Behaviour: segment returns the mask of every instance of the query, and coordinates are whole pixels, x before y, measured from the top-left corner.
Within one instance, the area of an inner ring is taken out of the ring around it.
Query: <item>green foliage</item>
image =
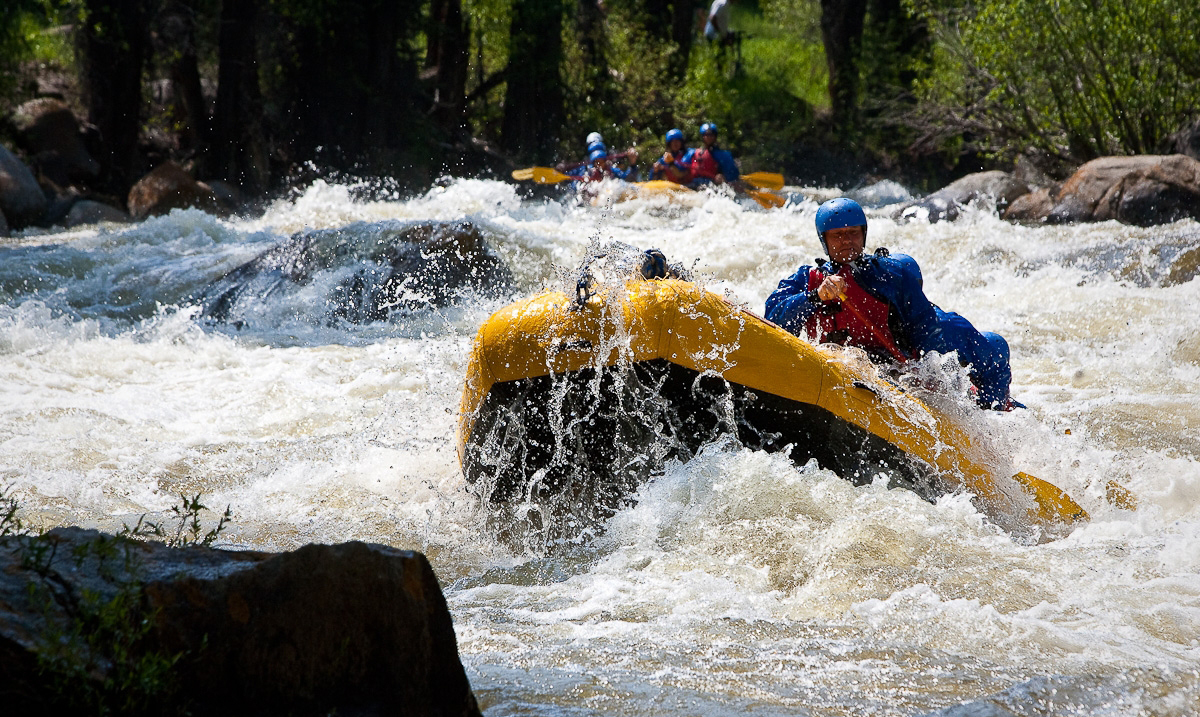
[[[20,504],[12,494],[14,490],[10,487],[0,488],[0,538],[11,536],[25,535],[26,530],[19,516]]]
[[[1192,0],[980,0],[958,11],[946,3],[918,2],[914,5],[934,22],[939,42],[934,59],[935,70],[922,88],[932,116],[942,116],[945,130],[969,131],[980,148],[1006,158],[1033,149],[1065,161],[1076,162],[1103,155],[1156,152],[1168,134],[1200,110],[1200,38],[1194,29],[1200,25],[1200,6]]]
[[[102,537],[79,546],[74,555],[77,566],[90,559],[98,561],[101,576],[118,587],[112,596],[104,596],[85,588],[77,598],[67,602],[69,619],[65,624],[54,618],[56,599],[50,581],[29,583],[30,596],[45,607],[47,630],[39,639],[38,666],[49,687],[48,703],[65,713],[108,715],[187,714],[186,708],[177,700],[178,676],[174,668],[187,653],[167,653],[149,644],[156,611],[149,608],[137,577],[138,565],[126,539]],[[123,556],[123,563],[118,566],[112,562]]]
[[[470,62],[467,92],[471,93],[495,73],[504,69],[508,61],[508,38],[511,21],[512,0],[462,0],[462,11],[469,20],[472,45],[469,49]],[[503,84],[487,92],[470,106],[473,130],[478,134],[496,136],[502,116]]]
[[[16,539],[22,565],[40,577],[26,586],[32,602],[42,608],[47,628],[37,637],[38,669],[48,689],[41,697],[47,713],[102,715],[165,715],[188,714],[187,704],[179,699],[179,665],[183,660],[196,657],[185,651],[169,653],[152,642],[157,610],[150,607],[141,584],[142,567],[132,539],[166,537],[168,546],[211,545],[228,525],[232,515],[228,506],[216,525],[205,532],[199,514],[206,509],[199,494],[192,497],[181,495],[181,502],[169,510],[178,523],[170,528],[141,516],[134,527],[127,526],[116,536],[102,536],[77,546],[71,554],[76,570],[94,561],[98,575],[114,589],[106,595],[85,588],[77,593],[54,572],[59,542],[27,531],[20,518],[20,506],[10,488],[0,489],[0,538]]]
[[[820,31],[820,6],[817,0],[763,0],[761,17],[743,12],[735,15],[738,25],[745,28],[747,38],[743,44],[744,61],[747,75],[763,77],[776,77],[786,83],[788,92],[817,110],[829,108],[828,85],[828,71]]]
[[[18,70],[21,64],[29,61],[70,67],[73,63],[73,51],[70,38],[66,33],[55,30],[56,26],[62,25],[72,17],[70,3],[65,0],[5,0],[0,6],[0,96],[7,96],[13,92]]]
[[[568,26],[564,34],[567,60],[563,71],[568,90],[567,122],[558,144],[563,158],[582,157],[582,138],[590,131],[601,131],[612,150],[638,146],[643,167],[663,151],[662,136],[668,128],[679,126],[695,143],[699,124],[712,119],[721,126],[722,144],[739,155],[744,166],[775,169],[812,128],[813,107],[828,107],[826,70],[819,28],[819,6],[816,0],[768,0],[762,3],[762,14],[756,9],[735,6],[733,25],[744,33],[739,55],[735,48],[720,48],[700,39],[691,49],[685,81],[671,82],[669,67],[677,46],[650,33],[644,7],[638,2],[611,2],[603,20],[607,69],[612,79],[612,93],[595,90],[602,85],[589,71],[573,27]]]
[[[159,522],[148,521],[146,514],[142,515],[134,526],[125,525],[117,536],[123,538],[166,538],[165,543],[170,547],[185,547],[195,545],[210,547],[224,530],[232,518],[231,506],[227,507],[215,526],[204,532],[200,518],[200,513],[209,509],[200,502],[201,495],[197,494],[190,498],[185,494],[180,494],[180,504],[171,507],[170,511],[178,522],[173,532]]]

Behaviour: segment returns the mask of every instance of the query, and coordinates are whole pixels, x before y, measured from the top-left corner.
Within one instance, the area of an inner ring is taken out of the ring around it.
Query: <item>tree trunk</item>
[[[219,34],[219,60],[217,100],[214,114],[210,173],[237,184],[246,192],[256,195],[267,188],[269,173],[263,133],[263,108],[258,73],[256,33],[261,0],[226,0],[222,3]]]
[[[469,64],[469,29],[463,15],[460,0],[431,0],[425,67],[427,72],[433,72],[433,102],[432,115],[439,125],[454,135],[461,133],[465,125],[465,95]]]
[[[525,158],[541,161],[550,159],[557,141],[556,133],[561,128],[565,112],[560,70],[563,54],[562,40],[563,6],[561,0],[513,0],[509,46],[509,59],[501,137],[502,145],[507,151]]]
[[[168,0],[159,15],[157,23],[157,51],[167,65],[177,108],[176,112],[184,124],[180,132],[180,141],[182,148],[203,155],[207,145],[210,117],[203,95],[198,64],[196,33],[196,15],[195,0]]]
[[[858,62],[861,46],[867,0],[821,0],[821,29],[829,76],[829,90],[833,122],[837,128],[854,128],[857,119],[858,87]]]
[[[671,59],[669,70],[674,78],[681,81],[685,79],[689,62],[691,49],[695,35],[695,12],[696,5],[694,0],[675,0],[672,6],[671,31],[671,37],[677,48]]]
[[[124,195],[140,170],[137,154],[142,104],[142,76],[146,58],[148,34],[145,0],[85,0],[79,40],[82,86],[89,122],[98,128],[102,144],[99,160],[102,166],[101,184],[109,191]]]

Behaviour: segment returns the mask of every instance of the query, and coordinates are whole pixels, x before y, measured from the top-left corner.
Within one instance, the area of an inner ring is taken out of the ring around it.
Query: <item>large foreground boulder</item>
[[[970,174],[923,198],[907,204],[896,211],[893,216],[898,221],[924,220],[933,223],[940,221],[954,221],[958,216],[961,208],[977,200],[988,199],[1001,209],[1011,204],[1014,200],[1030,191],[1030,187],[1024,182],[1003,171],[995,170]]]
[[[1200,218],[1200,161],[1181,154],[1171,155],[1143,155],[1127,157],[1103,157],[1084,164],[1056,190],[1048,190],[1034,199],[1011,205],[1004,218],[1015,221],[1050,223],[1054,224],[1114,220],[1133,225],[1146,226],[1168,223],[1189,217]]]
[[[34,170],[60,187],[65,187],[77,181],[86,181],[97,176],[101,168],[98,162],[88,153],[82,136],[80,123],[68,106],[61,100],[45,97],[31,100],[18,107],[14,114],[14,121],[22,144],[29,154]]]
[[[466,717],[480,715],[458,655],[451,617],[433,571],[423,555],[369,544],[309,545],[289,553],[230,552],[200,547],[176,548],[118,538],[69,527],[38,537],[0,539],[0,701],[11,714],[98,713],[104,709],[149,714],[187,710],[196,715],[247,715],[338,714]]]
[[[136,220],[167,214],[173,209],[195,208],[212,213],[219,213],[221,208],[213,190],[205,184],[196,180],[175,162],[166,162],[143,177],[130,189],[127,201],[129,213]]]
[[[30,169],[7,148],[0,146],[0,209],[14,226],[21,227],[38,221],[47,209],[48,201]]]

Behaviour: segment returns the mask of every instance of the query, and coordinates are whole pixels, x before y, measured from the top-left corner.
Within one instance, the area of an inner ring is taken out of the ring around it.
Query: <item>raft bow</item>
[[[731,433],[750,448],[786,452],[800,466],[813,459],[859,486],[884,475],[891,486],[909,488],[928,500],[960,490],[972,493],[977,506],[1002,527],[1043,540],[1059,536],[1089,516],[1077,503],[1055,486],[1023,473],[1007,472],[955,421],[896,384],[881,378],[875,367],[844,349],[816,346],[692,283],[670,279],[629,281],[621,287],[575,297],[551,291],[503,308],[482,324],[470,355],[461,407],[458,450],[465,476],[492,504],[546,503],[590,505],[590,518],[600,520],[621,507],[642,482],[656,475],[667,458],[688,459],[707,443]]]

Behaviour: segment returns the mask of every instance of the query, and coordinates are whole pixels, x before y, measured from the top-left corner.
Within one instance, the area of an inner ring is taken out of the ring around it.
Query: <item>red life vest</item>
[[[719,165],[712,152],[707,147],[702,147],[695,150],[692,157],[691,166],[691,175],[693,179],[702,178],[713,180],[720,171]]]
[[[876,337],[876,332],[895,347],[896,342],[888,323],[890,305],[867,292],[854,278],[850,267],[844,264],[836,274],[846,279],[846,303],[851,303],[874,327],[875,331],[856,316],[854,312],[843,308],[832,312],[820,308],[808,317],[805,324],[806,332],[814,341],[835,343],[862,348],[867,351],[889,355],[890,349]],[[808,285],[814,291],[828,274],[815,266],[809,272]]]

